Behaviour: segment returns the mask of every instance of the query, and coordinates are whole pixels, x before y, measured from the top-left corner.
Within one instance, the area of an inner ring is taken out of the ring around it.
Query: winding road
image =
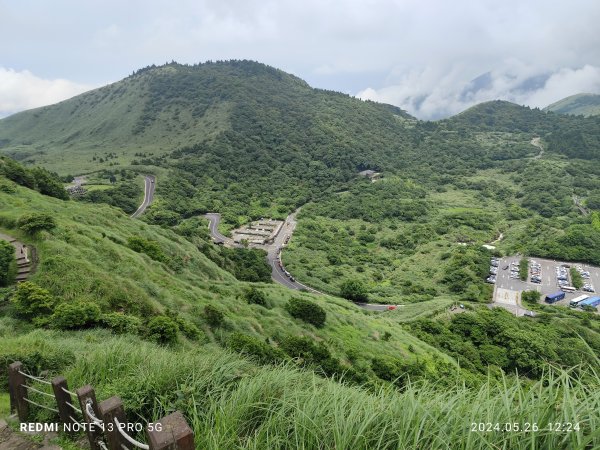
[[[132,218],[136,218],[143,214],[148,206],[152,203],[154,195],[155,187],[155,182],[156,178],[152,175],[146,175],[145,180],[144,199],[142,203],[139,207],[131,216]]]
[[[280,254],[285,245],[286,238],[291,237],[297,224],[296,217],[300,209],[300,207],[286,218],[282,227],[272,244],[265,246],[256,246],[267,251],[267,260],[272,270],[271,278],[275,282],[293,290],[304,290],[316,294],[324,294],[324,293],[292,279],[286,275],[284,267],[279,265],[280,258]],[[209,220],[209,228],[213,241],[218,244],[222,244],[231,247],[243,247],[239,244],[236,244],[232,239],[223,235],[218,231],[218,227],[221,217],[219,213],[208,213],[203,216]],[[372,304],[355,302],[356,305],[363,309],[373,311],[385,311],[395,309],[405,305]]]

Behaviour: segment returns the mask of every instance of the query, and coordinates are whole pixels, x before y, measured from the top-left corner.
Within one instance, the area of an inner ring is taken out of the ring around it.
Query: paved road
[[[143,214],[148,206],[152,203],[155,189],[155,182],[156,178],[152,175],[146,175],[145,180],[144,199],[142,203],[139,207],[131,216],[132,218],[136,218]]]
[[[209,230],[213,239],[213,242],[217,243],[224,244],[229,247],[243,247],[240,245],[235,243],[232,239],[225,236],[221,234],[218,230],[218,226],[222,216],[218,213],[208,213],[203,216],[209,220]]]
[[[272,280],[290,289],[297,290],[304,290],[316,294],[324,294],[319,291],[295,280],[293,281],[285,274],[284,267],[279,267],[279,256],[281,251],[284,247],[286,238],[291,237],[297,224],[296,217],[300,208],[287,217],[273,243],[265,246],[254,246],[263,249],[267,251],[267,260],[272,269]],[[219,213],[209,213],[204,215],[209,221],[209,229],[214,242],[233,247],[242,247],[230,238],[223,235],[218,231],[218,227],[221,217]],[[370,304],[366,303],[355,303],[358,307],[372,311],[386,311],[392,309],[396,309],[405,305]]]
[[[300,290],[306,290],[313,293],[322,294],[322,292],[305,285],[297,281],[293,281],[285,274],[283,266],[279,268],[279,253],[284,247],[286,238],[291,237],[297,224],[296,217],[300,209],[300,208],[287,217],[273,243],[264,249],[267,250],[267,260],[272,269],[272,279],[276,282],[285,286],[291,289]]]

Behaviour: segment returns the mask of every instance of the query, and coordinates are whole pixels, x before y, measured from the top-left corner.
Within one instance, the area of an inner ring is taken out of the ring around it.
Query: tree
[[[15,251],[13,246],[9,243],[3,240],[0,240],[0,286],[6,286],[10,283],[11,279],[11,268],[12,264],[15,259]]]
[[[30,171],[35,180],[37,190],[43,194],[64,200],[68,200],[69,196],[62,183],[58,175],[52,173],[42,168],[36,167]]]
[[[53,217],[47,214],[41,213],[30,213],[32,214],[27,214],[20,217],[17,222],[17,226],[26,233],[30,235],[34,235],[41,231],[45,230],[48,231],[53,229],[56,227],[56,223]]]
[[[361,281],[357,280],[347,280],[341,285],[340,294],[342,297],[352,301],[360,302],[364,302],[368,300],[368,294],[365,285]]]
[[[300,298],[293,298],[286,304],[286,309],[290,314],[293,317],[300,319],[317,327],[322,327],[326,320],[326,312],[322,307],[308,300]]]

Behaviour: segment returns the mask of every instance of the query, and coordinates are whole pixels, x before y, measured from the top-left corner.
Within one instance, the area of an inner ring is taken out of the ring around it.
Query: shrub
[[[95,303],[80,301],[70,303],[62,303],[57,306],[52,316],[52,325],[60,329],[76,329],[83,328],[95,325],[100,320],[101,314],[100,308]]]
[[[254,287],[252,287],[244,292],[244,297],[247,302],[251,304],[256,304],[265,307],[267,306],[266,297],[265,293],[259,290]]]
[[[204,313],[206,321],[210,326],[214,328],[222,326],[224,322],[224,313],[218,308],[214,306],[210,305],[206,305],[204,308]]]
[[[56,303],[55,299],[48,290],[44,289],[32,282],[24,282],[19,284],[11,300],[17,314],[24,318],[33,318],[51,314]]]
[[[20,217],[17,222],[17,226],[26,233],[30,235],[34,235],[39,232],[44,230],[48,231],[53,229],[56,227],[56,223],[53,217],[47,214],[41,213],[30,213],[32,214],[27,214]]]
[[[150,320],[147,326],[147,337],[156,342],[162,344],[168,344],[176,342],[178,337],[178,326],[172,319],[166,316],[157,316]]]
[[[0,179],[0,192],[5,192],[3,193],[11,194],[16,192],[16,186],[12,183],[6,180]]]
[[[527,303],[535,304],[539,302],[541,295],[542,294],[538,291],[534,290],[530,290],[526,291],[523,291],[521,297],[522,301],[523,301]]]
[[[245,355],[256,358],[259,363],[274,363],[284,358],[286,356],[281,349],[275,348],[260,339],[256,337],[247,335],[238,332],[234,332],[229,338],[226,345],[231,349]]]
[[[179,329],[187,338],[194,340],[198,340],[203,334],[201,330],[193,323],[185,319],[177,317],[176,322]]]
[[[279,344],[281,349],[288,355],[293,358],[300,358],[308,363],[319,363],[328,359],[332,356],[329,351],[322,343],[316,343],[309,338],[302,336],[295,336],[289,335],[282,339]]]
[[[156,241],[148,240],[139,236],[133,236],[128,238],[127,245],[130,249],[139,253],[143,253],[147,255],[152,259],[161,262],[165,261],[166,259],[165,255],[159,245]]]
[[[361,281],[357,280],[347,280],[341,285],[340,294],[342,297],[352,301],[363,302],[368,300],[368,294],[365,285]]]
[[[141,325],[141,320],[137,317],[117,312],[111,312],[113,313],[103,314],[100,320],[101,324],[119,334],[136,334],[140,331]]]
[[[525,258],[522,258],[519,263],[519,277],[521,281],[526,281],[528,277],[529,267],[529,260]]]
[[[580,289],[583,285],[584,284],[583,279],[581,275],[574,266],[570,268],[571,284],[572,286],[578,289]]]
[[[326,320],[326,312],[322,307],[308,300],[299,298],[293,298],[287,303],[286,307],[287,311],[294,317],[300,319],[317,327],[322,327]]]
[[[13,246],[9,243],[3,240],[0,240],[0,286],[7,286],[12,280],[12,271],[11,269],[15,260],[15,251]]]

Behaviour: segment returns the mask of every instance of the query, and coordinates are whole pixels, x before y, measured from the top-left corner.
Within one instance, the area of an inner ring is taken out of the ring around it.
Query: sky
[[[501,99],[538,108],[582,91],[600,94],[600,2],[593,0],[450,0],[293,0],[119,0],[0,0],[0,118],[25,109],[54,103],[88,90],[122,79],[141,67],[168,62],[195,63],[211,60],[248,59],[263,62],[299,76],[312,86],[344,92],[362,98],[393,104],[424,120],[450,116],[482,101]]]

